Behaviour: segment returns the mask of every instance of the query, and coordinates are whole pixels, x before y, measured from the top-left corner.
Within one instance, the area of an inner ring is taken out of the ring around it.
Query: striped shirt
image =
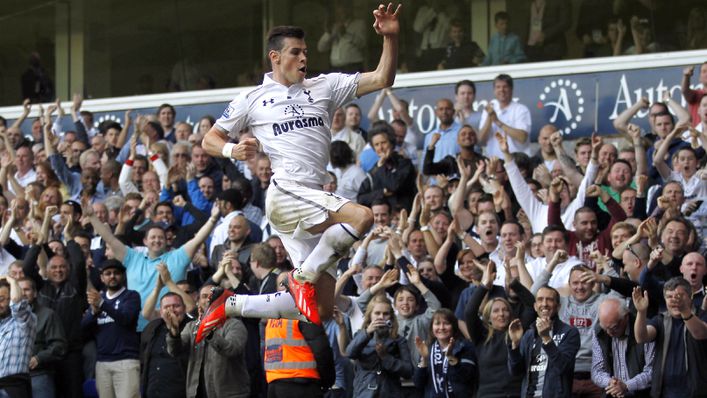
[[[17,303],[11,303],[10,308],[11,314],[0,321],[0,377],[4,377],[18,374],[29,373],[29,363],[35,338],[37,321],[36,317],[32,312],[29,304],[25,299]]]
[[[595,334],[593,332],[592,347],[592,380],[599,388],[606,388],[613,376],[625,383],[629,391],[629,395],[633,395],[634,392],[650,387],[652,376],[652,367],[655,351],[655,346],[654,342],[644,344],[645,365],[642,371],[632,378],[630,377],[625,355],[613,355],[613,374],[608,373],[602,352],[602,349]],[[627,348],[628,332],[626,335],[619,338],[615,337],[611,337],[613,353],[625,353]]]

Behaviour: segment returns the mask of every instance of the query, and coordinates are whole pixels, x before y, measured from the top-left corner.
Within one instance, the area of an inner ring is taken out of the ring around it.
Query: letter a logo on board
[[[540,109],[549,108],[553,110],[548,116],[549,122],[555,124],[560,132],[564,135],[570,134],[572,130],[576,129],[582,119],[584,111],[584,99],[582,96],[582,90],[578,88],[578,84],[568,79],[558,79],[550,82],[539,96],[539,100],[536,106]]]

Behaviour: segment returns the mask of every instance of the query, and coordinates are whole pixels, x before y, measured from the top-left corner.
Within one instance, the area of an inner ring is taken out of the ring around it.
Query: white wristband
[[[226,143],[223,148],[222,151],[222,155],[226,158],[231,159],[232,157],[232,151],[236,144],[232,143]]]

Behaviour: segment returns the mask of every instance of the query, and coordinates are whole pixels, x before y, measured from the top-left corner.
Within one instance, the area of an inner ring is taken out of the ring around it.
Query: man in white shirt
[[[359,71],[363,71],[364,51],[366,44],[366,24],[360,19],[356,19],[352,18],[353,10],[347,8],[342,4],[336,4],[334,12],[334,21],[324,34],[320,38],[318,42],[317,49],[321,52],[325,52],[330,51],[330,64],[333,71],[352,73]]]
[[[367,144],[359,132],[353,130],[344,124],[346,117],[344,108],[339,107],[334,113],[331,124],[332,141],[341,141],[346,143],[350,147],[354,154],[356,159]]]
[[[526,268],[532,279],[536,280],[547,266],[548,262],[552,260],[555,264],[552,276],[549,280],[548,285],[556,289],[565,288],[568,284],[570,271],[575,265],[584,264],[578,258],[567,254],[567,245],[569,241],[569,236],[564,227],[556,225],[550,225],[543,230],[542,241],[545,257],[540,257],[527,264]]]
[[[25,187],[36,180],[37,176],[33,167],[34,159],[33,153],[29,145],[22,144],[16,151],[15,165],[17,170],[14,176],[20,186]],[[16,193],[13,188],[12,184],[8,184],[9,191],[16,195]]]
[[[485,153],[487,157],[495,156],[501,158],[502,154],[494,134],[498,132],[505,133],[509,138],[509,147],[511,152],[522,152],[530,155],[530,133],[532,125],[529,109],[524,105],[513,101],[513,80],[509,75],[501,74],[494,79],[494,93],[495,99],[490,101],[481,114],[479,140],[481,144],[486,144]]]
[[[259,143],[272,162],[273,176],[266,200],[266,212],[272,226],[278,233],[297,268],[288,276],[288,285],[291,295],[269,296],[229,296],[224,294],[211,304],[196,336],[199,342],[232,316],[303,319],[321,325],[320,313],[325,318],[333,313],[335,277],[333,266],[341,253],[345,252],[373,224],[371,210],[331,193],[323,192],[322,187],[329,178],[326,168],[331,138],[329,124],[333,111],[354,98],[393,85],[397,64],[400,5],[395,10],[390,3],[387,8],[382,4],[373,12],[375,20],[373,26],[377,34],[383,36],[383,48],[380,63],[375,71],[355,75],[328,74],[305,80],[307,69],[307,49],[302,28],[293,27],[274,27],[268,35],[268,55],[273,71],[265,75],[263,84],[235,99],[204,138],[203,147],[213,156],[244,160],[254,157]],[[228,141],[249,125],[255,138],[241,140],[237,145]]]

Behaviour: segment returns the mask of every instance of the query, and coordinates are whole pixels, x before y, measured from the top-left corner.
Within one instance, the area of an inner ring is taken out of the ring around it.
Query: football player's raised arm
[[[381,57],[377,67],[373,72],[362,73],[356,94],[359,97],[372,92],[391,86],[394,82],[397,68],[399,23],[398,15],[402,5],[398,5],[394,11],[392,3],[389,3],[387,8],[382,4],[373,12],[375,19],[373,26],[377,34],[383,36],[383,47]]]

